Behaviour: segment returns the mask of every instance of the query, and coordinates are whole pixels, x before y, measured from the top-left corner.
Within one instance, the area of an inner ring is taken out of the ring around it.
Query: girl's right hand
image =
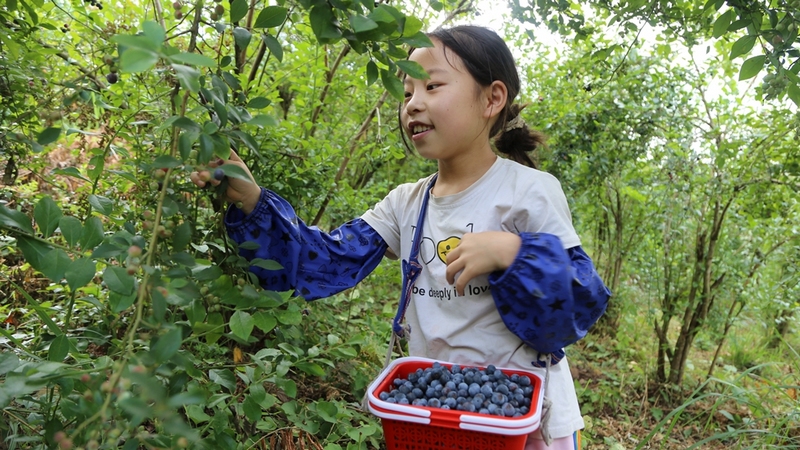
[[[238,178],[228,177],[228,183],[226,191],[223,195],[223,199],[231,203],[237,204],[241,201],[241,210],[246,214],[252,212],[259,200],[261,193],[261,189],[257,184],[248,168],[235,152],[232,151],[227,161],[220,158],[207,164],[210,170],[195,171],[190,174],[190,178],[193,183],[199,187],[204,188],[208,183],[216,187],[222,182],[214,178],[213,173],[214,169],[224,164],[235,165],[241,167],[250,178],[249,182]]]

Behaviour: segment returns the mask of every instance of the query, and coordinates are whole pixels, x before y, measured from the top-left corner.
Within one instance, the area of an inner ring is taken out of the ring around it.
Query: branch
[[[82,66],[76,61],[69,56],[69,54],[64,51],[58,51],[55,55],[67,62],[69,64],[75,67],[93,82],[98,89],[98,90],[102,90],[106,88],[106,84],[98,78],[96,76],[93,71],[91,71]],[[50,49],[57,49],[56,47],[39,41],[35,41],[40,45],[45,48]]]

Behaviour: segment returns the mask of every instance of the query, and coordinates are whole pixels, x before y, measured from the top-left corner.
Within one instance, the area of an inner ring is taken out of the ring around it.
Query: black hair
[[[438,40],[445,47],[460,57],[466,69],[479,85],[486,87],[496,80],[504,83],[508,93],[506,102],[488,136],[494,139],[495,146],[499,152],[509,156],[512,160],[531,167],[537,167],[534,161],[528,153],[546,145],[543,133],[529,129],[524,122],[520,122],[506,130],[507,124],[517,118],[525,105],[514,104],[514,100],[520,91],[520,80],[512,54],[503,39],[490,29],[471,25],[466,25],[449,28],[441,28],[426,34],[429,38]]]

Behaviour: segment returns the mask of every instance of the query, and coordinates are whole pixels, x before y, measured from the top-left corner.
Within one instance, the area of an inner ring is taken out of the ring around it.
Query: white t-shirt
[[[441,197],[430,197],[423,230],[419,259],[423,269],[415,283],[412,298],[406,313],[406,321],[410,325],[409,352],[412,356],[421,356],[464,365],[489,365],[535,371],[544,376],[544,369],[534,368],[531,363],[539,354],[507,329],[496,308],[489,289],[488,275],[476,277],[467,284],[464,296],[457,296],[454,286],[446,282],[446,253],[457,245],[463,233],[488,231],[527,232],[544,232],[558,236],[566,249],[580,245],[580,241],[573,228],[567,202],[558,180],[550,174],[498,157],[490,169],[470,187],[457,194]],[[408,260],[424,192],[432,176],[413,183],[402,184],[361,217],[382,236],[392,251],[402,259]],[[548,427],[553,438],[568,436],[584,426],[567,360],[563,358],[557,365],[551,367],[547,396],[554,402]]]

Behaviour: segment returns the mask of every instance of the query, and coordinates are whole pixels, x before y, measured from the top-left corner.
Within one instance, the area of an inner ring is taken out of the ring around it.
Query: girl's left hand
[[[457,247],[448,253],[446,275],[448,283],[454,284],[458,295],[464,295],[464,290],[468,282],[476,276],[506,269],[513,263],[521,246],[521,238],[516,234],[509,232],[483,232],[479,233],[468,233],[463,235]],[[456,281],[456,274],[460,273]]]

